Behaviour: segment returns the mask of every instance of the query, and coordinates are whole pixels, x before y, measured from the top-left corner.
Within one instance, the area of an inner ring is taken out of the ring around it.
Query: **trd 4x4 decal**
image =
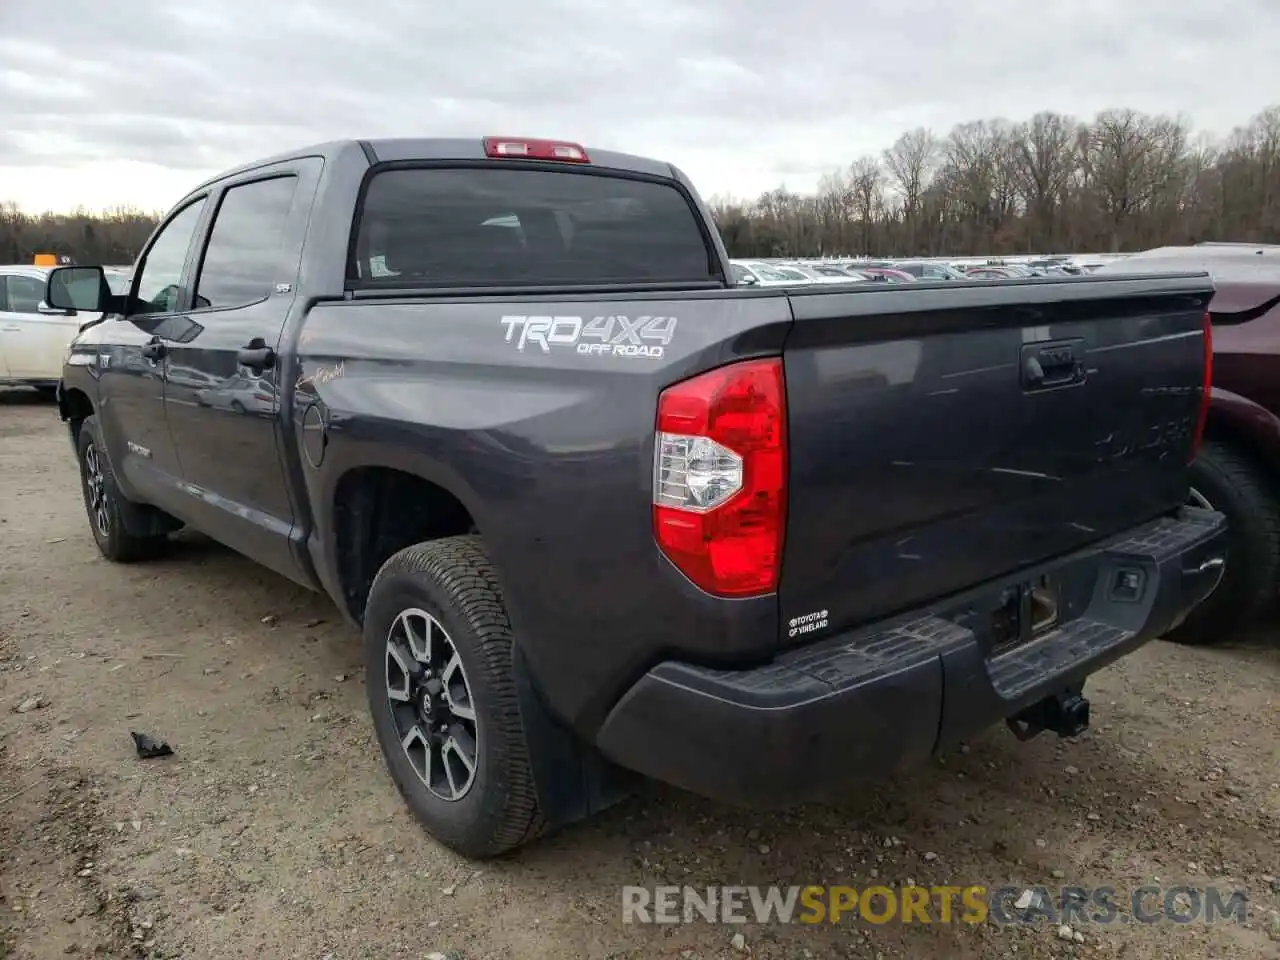
[[[669,316],[642,316],[634,318],[618,315],[598,316],[588,321],[578,316],[541,316],[505,315],[499,321],[505,328],[505,342],[515,342],[518,350],[523,352],[530,343],[548,354],[555,347],[571,347],[579,354],[593,356],[663,358],[665,346],[671,343],[677,324],[677,318]]]

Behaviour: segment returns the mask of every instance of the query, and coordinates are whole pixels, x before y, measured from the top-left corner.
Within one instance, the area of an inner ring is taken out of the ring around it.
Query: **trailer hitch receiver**
[[[1029,740],[1046,730],[1056,733],[1062,738],[1078,736],[1089,727],[1090,705],[1088,700],[1082,696],[1081,689],[1064,691],[1041,700],[1005,721],[1013,733],[1020,741]]]

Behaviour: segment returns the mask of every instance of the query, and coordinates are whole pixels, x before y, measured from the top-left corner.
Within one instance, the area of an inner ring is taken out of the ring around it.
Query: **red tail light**
[[[777,590],[785,525],[787,460],[785,387],[782,360],[772,358],[745,361],[718,368],[667,388],[659,395],[654,459],[653,518],[655,538],[664,555],[696,585],[715,596],[738,597],[766,594]]]
[[[580,145],[567,142],[518,138],[496,137],[484,138],[484,147],[487,158],[529,159],[579,163],[590,163],[585,149]]]
[[[1213,353],[1212,321],[1210,312],[1206,311],[1202,318],[1203,334],[1203,370],[1202,393],[1196,426],[1192,439],[1191,460],[1194,460],[1202,444],[1211,400]]]

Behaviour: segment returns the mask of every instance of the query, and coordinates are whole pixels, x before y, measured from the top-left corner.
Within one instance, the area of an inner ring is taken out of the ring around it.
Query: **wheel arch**
[[[377,573],[385,561],[400,550],[410,545],[470,533],[481,533],[472,510],[453,489],[420,472],[397,465],[368,463],[348,467],[335,477],[328,506],[328,531],[337,599],[346,614],[357,624],[362,623],[369,590]]]
[[[95,414],[95,406],[89,394],[81,388],[63,384],[58,394],[58,408],[61,419],[68,424],[73,445],[78,444],[80,428],[85,419]]]
[[[1214,387],[1205,427],[1205,441],[1219,441],[1254,460],[1270,479],[1280,485],[1280,418],[1259,404],[1243,396]]]

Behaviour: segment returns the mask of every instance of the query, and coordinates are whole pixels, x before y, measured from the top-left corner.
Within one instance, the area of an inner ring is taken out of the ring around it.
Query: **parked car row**
[[[998,260],[975,264],[955,264],[939,260],[765,259],[735,259],[730,263],[737,284],[757,286],[791,286],[816,283],[824,284],[874,281],[896,283],[917,281],[998,280],[1050,277],[1080,276],[1089,271],[1066,257],[1048,257],[1015,263]]]

